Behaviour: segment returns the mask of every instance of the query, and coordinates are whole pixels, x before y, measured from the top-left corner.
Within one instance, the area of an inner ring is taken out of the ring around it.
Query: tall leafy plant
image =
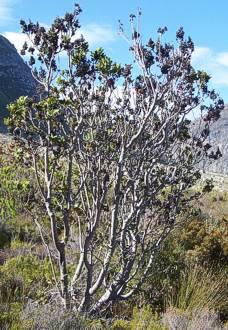
[[[76,4],[75,11],[55,20],[48,30],[39,24],[21,22],[23,32],[27,35],[29,42],[24,45],[22,54],[30,54],[30,63],[34,76],[43,88],[42,99],[21,98],[9,107],[10,115],[8,124],[25,154],[28,165],[34,172],[43,205],[49,219],[48,237],[42,234],[41,218],[35,219],[47,248],[52,241],[58,260],[60,277],[58,283],[59,295],[65,307],[92,314],[104,311],[114,302],[127,299],[139,290],[147,277],[156,254],[161,244],[174,227],[179,214],[188,207],[190,202],[196,195],[185,195],[186,191],[200,179],[200,173],[196,166],[206,155],[214,159],[220,154],[212,151],[207,141],[210,124],[217,119],[224,105],[216,93],[208,88],[209,76],[204,72],[195,70],[191,64],[191,57],[195,46],[190,38],[185,39],[182,27],[177,32],[175,45],[163,41],[166,28],[159,28],[158,37],[144,44],[140,32],[137,28],[136,17],[131,15],[132,32],[129,38],[130,50],[134,59],[134,65],[119,66],[100,47],[92,53],[83,37],[78,37],[80,7]],[[200,109],[202,117],[195,129],[189,119],[193,109]],[[64,53],[68,66],[62,70],[58,65],[58,57]],[[73,276],[69,277],[69,263],[75,253]],[[127,39],[122,25],[120,25],[121,34]]]

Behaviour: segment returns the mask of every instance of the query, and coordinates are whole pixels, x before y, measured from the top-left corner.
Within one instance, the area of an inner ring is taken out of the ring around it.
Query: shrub
[[[95,325],[91,325],[89,321],[82,316],[77,313],[73,312],[65,312],[61,307],[57,305],[51,306],[50,304],[46,305],[40,306],[34,303],[29,303],[24,311],[22,316],[23,324],[25,330],[55,330],[59,329],[64,330],[86,330],[92,329],[97,330],[102,328]]]
[[[175,44],[168,44],[160,38],[168,28],[159,28],[157,37],[143,46],[135,14],[130,16],[134,33],[129,35],[130,49],[134,58],[133,63],[122,67],[107,56],[101,47],[92,52],[84,38],[75,38],[79,25],[80,6],[76,5],[73,12],[55,20],[48,30],[37,23],[21,21],[22,32],[29,37],[36,49],[24,43],[21,55],[30,55],[29,64],[36,78],[45,90],[42,100],[22,97],[8,107],[10,116],[7,122],[9,129],[15,136],[18,146],[18,157],[35,175],[43,211],[48,215],[49,223],[47,234],[52,240],[59,266],[60,299],[67,309],[73,302],[80,312],[88,312],[92,315],[107,311],[111,303],[128,299],[137,292],[146,279],[160,245],[173,228],[180,213],[188,207],[190,200],[198,198],[199,194],[185,195],[186,191],[197,183],[201,176],[196,166],[203,156],[216,160],[220,155],[220,151],[213,151],[207,142],[210,124],[218,119],[224,103],[214,91],[208,91],[209,75],[202,71],[196,71],[190,64],[195,45],[190,38],[186,38],[182,27],[177,31]],[[72,220],[77,233],[76,239],[80,249],[80,257],[72,277],[68,273],[69,260],[65,256],[72,253],[69,248]],[[190,119],[192,110],[201,106],[203,119],[199,121],[194,133]],[[68,55],[69,69],[61,70],[58,59],[61,53]],[[203,192],[211,189],[211,184],[208,180]],[[37,216],[37,221],[42,225],[42,217]],[[122,23],[119,28],[125,36]],[[138,12],[139,20],[142,12]]]
[[[135,307],[133,311],[132,319],[129,321],[121,319],[116,320],[112,325],[111,329],[116,330],[136,330],[134,329],[141,330],[165,330],[167,329],[165,325],[163,325],[157,313],[153,313],[150,306],[149,305],[144,307],[140,308]]]
[[[16,215],[8,219],[6,223],[7,223],[7,227],[10,232],[10,235],[13,240],[18,240],[22,242],[31,242],[36,243],[41,241],[38,231],[31,218],[26,214],[25,214],[18,212]]]
[[[15,146],[10,144],[0,149],[0,183],[1,181],[0,190],[0,213],[1,219],[5,220],[15,216],[18,211],[22,211],[26,202],[28,201],[29,185],[30,185],[29,178],[29,171],[25,167],[18,164],[16,160],[16,155],[14,154]]]
[[[197,262],[201,264],[209,265],[214,264],[222,266],[227,262],[228,249],[227,234],[227,224],[224,218],[216,221],[205,219],[199,219],[194,219],[180,232],[177,244],[179,244],[186,253],[186,258],[191,261]]]
[[[130,323],[130,322],[126,320],[118,319],[119,320],[115,320],[111,328],[113,330],[131,330]]]
[[[188,313],[181,310],[175,309],[168,309],[164,315],[163,316],[163,323],[167,326],[169,330],[174,330],[178,329],[185,330],[201,330],[218,329],[216,330],[222,329],[221,324],[220,325],[218,314],[214,312],[208,310],[204,310],[196,311],[192,313]]]
[[[0,224],[0,249],[4,249],[2,248],[7,247],[10,245],[10,241],[11,235],[9,229],[5,224],[1,223]]]
[[[24,330],[21,323],[20,319],[20,315],[23,308],[22,304],[20,303],[12,303],[10,304],[1,304],[0,307],[0,329],[3,330],[9,330],[7,329],[16,330]]]
[[[14,283],[15,290],[17,291],[19,295],[18,299],[22,299],[22,296],[33,298],[42,298],[45,296],[44,292],[47,287],[53,286],[53,280],[51,268],[49,261],[46,259],[40,260],[36,257],[31,255],[23,256],[19,256],[8,259],[5,264],[0,267],[0,272],[2,280],[2,293],[6,288],[8,291],[8,283]],[[19,285],[17,285],[17,279],[19,279]]]
[[[221,271],[216,273],[212,270],[205,269],[196,265],[197,266],[191,266],[185,270],[181,277],[178,290],[177,291],[173,291],[168,295],[166,299],[167,307],[174,307],[186,312],[190,313],[207,309],[208,311],[215,310],[220,311],[226,306],[227,302],[226,280],[226,276],[225,272]]]
[[[139,308],[135,308],[133,312],[133,317],[131,321],[130,322],[130,329],[145,330],[167,330],[166,326],[163,326],[159,318],[158,314],[152,312],[151,308],[148,306],[145,307],[140,309]]]
[[[150,304],[153,310],[160,312],[164,312],[165,308],[164,296],[171,291],[173,295],[177,294],[185,273],[192,272],[194,267],[190,266],[194,264],[199,266],[198,272],[205,272],[206,279],[209,276],[216,280],[216,274],[213,275],[213,269],[221,269],[227,266],[227,226],[225,220],[219,220],[216,221],[204,216],[199,212],[197,215],[185,214],[185,223],[180,219],[179,225],[173,232],[164,242],[159,252],[155,258],[147,280],[143,287],[140,296],[144,304]],[[225,277],[225,274],[217,277]],[[211,269],[208,275],[209,266]],[[195,274],[196,268],[193,273]]]
[[[144,303],[152,305],[152,308],[158,312],[164,312],[164,294],[178,283],[181,275],[185,268],[185,251],[177,241],[178,231],[176,230],[170,237],[166,239],[161,249],[156,257],[155,256],[154,262],[147,280],[142,289],[141,299],[144,300]]]

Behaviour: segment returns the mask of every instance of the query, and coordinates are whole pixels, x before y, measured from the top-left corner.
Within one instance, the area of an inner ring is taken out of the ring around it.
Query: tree
[[[194,48],[191,38],[185,39],[182,27],[177,32],[175,45],[163,41],[166,28],[159,28],[157,40],[150,39],[144,46],[134,15],[130,16],[132,32],[129,40],[120,24],[120,33],[129,41],[134,64],[122,66],[112,61],[100,47],[91,53],[84,37],[78,37],[80,7],[76,5],[74,12],[66,14],[64,18],[57,18],[48,30],[38,24],[21,22],[23,32],[28,36],[29,42],[24,45],[22,53],[31,55],[29,61],[35,77],[45,89],[41,100],[22,97],[9,106],[10,116],[8,124],[21,146],[27,165],[34,170],[41,197],[49,220],[49,235],[43,235],[41,219],[35,219],[45,244],[49,248],[50,258],[57,257],[60,281],[56,282],[65,308],[73,307],[78,311],[92,314],[101,312],[117,301],[128,299],[139,290],[148,275],[156,253],[164,240],[174,227],[179,216],[198,195],[187,192],[200,178],[200,172],[196,166],[206,156],[214,158],[218,156],[207,142],[210,124],[217,119],[224,106],[223,102],[214,91],[208,88],[209,77],[205,72],[193,70],[191,58]],[[190,119],[194,108],[201,114],[201,120],[194,124]],[[58,58],[62,53],[67,61],[67,67],[61,69],[58,64]]]

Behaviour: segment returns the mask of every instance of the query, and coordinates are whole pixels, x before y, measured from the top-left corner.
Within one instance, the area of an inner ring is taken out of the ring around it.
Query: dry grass
[[[218,313],[207,310],[208,309],[193,312],[192,314],[176,309],[171,308],[167,310],[167,311],[163,316],[163,323],[167,326],[169,330],[178,330],[176,329],[185,330],[217,330],[224,329],[219,321]]]
[[[192,313],[196,311],[211,310],[219,310],[225,306],[227,306],[227,275],[225,271],[220,271],[215,274],[212,270],[208,270],[197,266],[192,266],[182,275],[181,279],[179,289],[176,293],[172,292],[167,296],[166,301],[167,308],[174,307],[188,313]]]

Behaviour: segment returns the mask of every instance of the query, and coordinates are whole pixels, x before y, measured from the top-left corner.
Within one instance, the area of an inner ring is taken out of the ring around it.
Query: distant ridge
[[[214,148],[220,147],[219,148],[222,154],[222,157],[218,160],[206,165],[205,167],[205,171],[208,172],[216,173],[224,175],[228,175],[228,105],[226,105],[224,109],[221,113],[221,117],[212,125],[210,133],[209,142]]]
[[[4,127],[3,120],[7,115],[6,105],[11,102],[12,102],[22,95],[26,95],[30,96],[35,94],[37,84],[35,80],[32,76],[31,72],[28,66],[26,65],[14,46],[4,36],[0,35],[0,132],[6,131],[6,128]]]

